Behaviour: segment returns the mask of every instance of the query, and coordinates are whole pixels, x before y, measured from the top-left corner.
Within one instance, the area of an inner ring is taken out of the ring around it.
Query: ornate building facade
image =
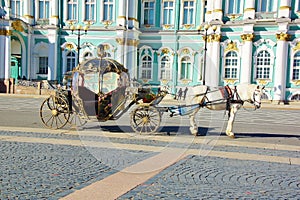
[[[200,84],[204,84],[217,87],[229,84],[250,83],[255,83],[266,86],[265,98],[278,101],[293,100],[300,100],[300,2],[296,0],[148,0],[32,0],[0,0],[0,79],[5,82],[9,78],[37,80],[45,79],[61,81],[64,74],[76,67],[77,63],[89,58],[98,56],[97,48],[101,45],[105,52],[103,56],[110,57],[122,63],[128,68],[132,78],[136,79],[146,84],[163,85],[169,85],[174,93],[177,88]]]

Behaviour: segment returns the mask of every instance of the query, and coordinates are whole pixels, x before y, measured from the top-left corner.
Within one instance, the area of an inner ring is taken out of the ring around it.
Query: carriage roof
[[[77,70],[78,71],[82,73],[103,73],[114,72],[118,74],[120,74],[123,72],[127,73],[128,71],[124,66],[115,60],[107,58],[94,58],[85,61],[81,63]]]

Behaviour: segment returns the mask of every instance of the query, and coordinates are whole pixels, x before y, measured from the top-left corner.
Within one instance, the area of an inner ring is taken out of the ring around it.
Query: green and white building
[[[229,84],[254,83],[266,86],[266,98],[278,101],[300,99],[300,0],[294,0],[0,0],[0,79],[4,82],[11,78],[25,78],[31,80],[40,80],[44,79],[61,81],[64,74],[77,66],[77,62],[93,57],[98,57],[97,47],[101,44],[105,51],[104,56],[117,60],[129,69],[131,77],[148,84],[161,85],[169,85],[174,92],[177,88],[201,84],[213,86],[221,86]],[[88,30],[85,35],[84,27]]]

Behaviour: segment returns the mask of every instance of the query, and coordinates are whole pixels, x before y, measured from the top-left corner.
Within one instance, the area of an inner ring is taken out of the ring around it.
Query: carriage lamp
[[[71,32],[72,30],[72,34],[78,35],[77,36],[77,54],[78,52],[77,59],[77,65],[79,65],[79,61],[80,51],[81,47],[80,49],[80,42],[81,36],[87,34],[87,32],[89,28],[89,24],[84,26],[83,28],[82,25],[78,24],[75,28],[75,25],[72,23],[70,27]],[[75,31],[76,31],[78,32],[73,32]]]
[[[205,23],[203,27],[202,25],[198,27],[198,34],[203,36],[204,44],[204,48],[203,65],[203,76],[202,74],[203,85],[205,85],[206,84],[205,79],[206,68],[207,46],[208,36],[215,34],[216,30],[217,30],[217,26],[215,25],[211,26],[210,24],[206,23]],[[208,34],[208,31],[211,27],[213,32],[210,34]]]

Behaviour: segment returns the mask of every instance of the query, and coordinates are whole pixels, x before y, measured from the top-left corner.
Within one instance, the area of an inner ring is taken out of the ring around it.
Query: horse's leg
[[[198,133],[198,128],[197,124],[195,120],[195,117],[200,108],[197,108],[193,113],[189,115],[190,123],[190,132],[194,135],[196,136]]]
[[[238,109],[238,106],[236,105],[231,105],[230,108],[229,113],[229,117],[226,131],[226,135],[232,138],[236,137],[235,136],[233,132],[232,131],[233,123],[235,119],[235,115]]]

